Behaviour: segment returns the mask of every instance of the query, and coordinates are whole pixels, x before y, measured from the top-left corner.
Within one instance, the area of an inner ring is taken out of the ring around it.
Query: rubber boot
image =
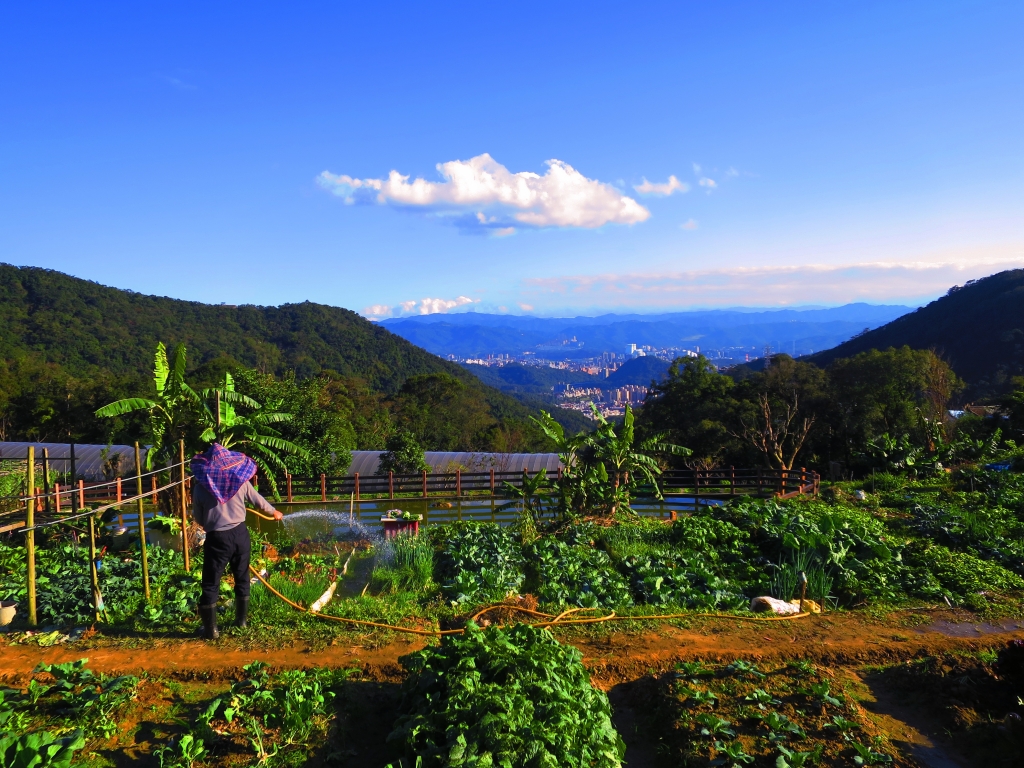
[[[236,597],[235,602],[236,617],[235,622],[235,626],[238,628],[243,628],[247,627],[247,615],[249,603],[249,597]]]
[[[217,605],[211,605],[207,606],[201,605],[199,611],[203,626],[202,638],[208,640],[215,640],[219,638],[220,634],[217,628]]]

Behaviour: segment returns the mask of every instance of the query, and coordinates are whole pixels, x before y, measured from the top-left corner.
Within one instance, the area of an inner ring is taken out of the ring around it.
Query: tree
[[[433,450],[452,451],[471,451],[487,447],[487,432],[497,422],[491,414],[488,405],[481,392],[445,372],[409,377],[394,400],[398,424],[406,430],[414,433],[421,442]]]
[[[412,433],[407,431],[399,431],[393,435],[386,441],[386,451],[380,454],[380,461],[375,474],[380,475],[385,475],[391,472],[398,474],[411,474],[424,471],[429,471],[430,467],[425,461],[423,448]]]
[[[204,408],[202,416],[205,428],[199,439],[209,443],[217,443],[225,448],[239,450],[249,456],[264,473],[276,498],[278,494],[275,474],[285,473],[289,470],[280,454],[292,454],[308,460],[309,452],[304,448],[283,438],[274,425],[290,422],[294,418],[291,414],[279,411],[280,401],[276,400],[263,404],[236,391],[231,373],[225,373],[222,387],[203,390],[203,397],[214,403],[214,410],[212,414]],[[246,415],[239,413],[237,406],[244,406],[252,411]]]
[[[322,375],[299,382],[293,373],[280,378],[250,369],[237,369],[234,375],[236,390],[256,401],[265,403],[276,402],[278,410],[292,415],[291,419],[275,424],[275,428],[282,438],[305,448],[306,454],[287,453],[281,457],[290,473],[317,476],[321,474],[335,475],[344,473],[351,462],[351,451],[356,448],[356,436],[351,420],[353,405],[342,382],[333,377]]]
[[[696,357],[677,358],[672,364],[665,379],[653,384],[636,419],[642,434],[664,432],[672,443],[686,446],[692,450],[691,463],[700,464],[702,468],[710,468],[719,464],[724,456],[738,448],[726,425],[737,405],[734,395],[735,386],[732,378],[718,372],[706,357],[700,354]]]
[[[949,419],[947,411],[951,397],[963,388],[963,384],[944,361],[931,350],[898,349],[872,350],[834,361],[828,370],[830,382],[827,422],[832,435],[832,453],[851,463],[882,435],[899,436],[906,434],[913,444],[923,449],[934,450],[934,424],[945,425]]]
[[[733,436],[751,446],[770,467],[787,470],[792,468],[807,445],[825,398],[827,378],[824,372],[812,365],[795,361],[787,355],[780,354],[771,357],[764,371],[744,381],[739,387],[742,402],[732,429]]]
[[[185,440],[187,449],[191,452],[198,448],[199,434],[197,426],[203,423],[204,408],[200,397],[185,380],[186,362],[186,348],[180,344],[175,348],[173,365],[169,365],[166,349],[162,342],[158,342],[154,358],[153,382],[154,386],[154,399],[140,398],[128,398],[116,401],[96,410],[95,415],[102,418],[111,418],[137,412],[145,411],[148,415],[146,430],[149,446],[146,458],[146,468],[151,471],[155,464],[170,465],[178,462],[179,440]]]

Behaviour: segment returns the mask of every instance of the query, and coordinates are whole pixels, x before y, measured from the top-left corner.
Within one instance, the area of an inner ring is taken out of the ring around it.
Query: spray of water
[[[322,541],[328,540],[353,542],[368,540],[375,543],[381,540],[381,532],[367,527],[350,513],[327,509],[308,509],[286,515],[282,522],[289,536],[296,541],[306,539]]]

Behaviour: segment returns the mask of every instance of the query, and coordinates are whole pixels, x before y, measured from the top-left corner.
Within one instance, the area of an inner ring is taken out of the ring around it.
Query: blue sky
[[[1024,4],[1015,3],[889,2],[880,3],[438,4],[4,4],[0,16],[0,261],[53,268],[120,288],[209,302],[276,304],[309,299],[374,315],[471,310],[565,314],[720,306],[912,302],[934,297],[950,285],[1024,263]]]

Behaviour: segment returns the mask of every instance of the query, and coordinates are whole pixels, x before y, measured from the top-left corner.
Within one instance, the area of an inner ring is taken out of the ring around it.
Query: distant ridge
[[[911,307],[855,304],[823,309],[706,310],[648,315],[608,314],[596,317],[553,318],[477,313],[439,314],[382,320],[383,327],[436,354],[472,358],[495,354],[507,354],[517,357],[530,350],[548,358],[592,358],[606,351],[622,354],[628,344],[661,348],[710,349],[742,348],[744,353],[761,352],[765,346],[794,355],[832,347],[868,327],[875,328],[911,311]],[[567,343],[564,349],[550,349],[551,341],[570,341],[574,338],[583,343]]]
[[[848,357],[872,349],[907,346],[916,349],[933,349],[947,360],[959,376],[968,382],[973,397],[991,396],[1006,390],[1010,377],[1024,375],[1024,268],[1005,271],[952,288],[946,295],[885,325],[857,336],[835,347],[802,359],[824,366],[838,358]]]

